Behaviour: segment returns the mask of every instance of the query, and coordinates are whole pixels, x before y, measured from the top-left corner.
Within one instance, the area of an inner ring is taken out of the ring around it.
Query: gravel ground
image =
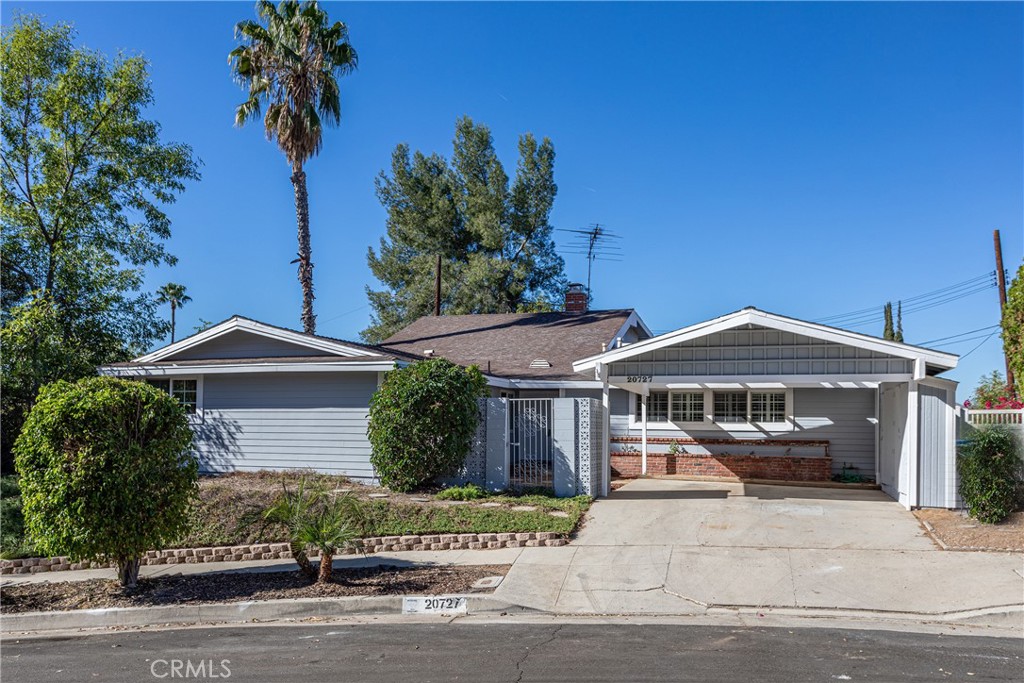
[[[929,522],[934,533],[949,549],[995,550],[1024,551],[1024,512],[1013,513],[1007,521],[997,525],[984,524],[967,516],[965,512],[940,509],[922,509],[914,512],[918,519]]]
[[[124,592],[116,581],[101,579],[87,581],[13,585],[0,589],[0,612],[7,613],[221,602],[299,598],[400,595],[409,593],[434,595],[473,592],[492,592],[471,589],[473,582],[485,577],[506,575],[508,565],[482,565],[476,566],[404,567],[384,566],[335,570],[332,582],[324,585],[316,584],[298,572],[211,574],[140,579],[138,588],[130,592]]]

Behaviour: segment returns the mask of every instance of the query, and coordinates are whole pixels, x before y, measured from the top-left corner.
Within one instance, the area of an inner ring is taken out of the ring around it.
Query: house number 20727
[[[631,375],[626,378],[628,383],[647,383],[651,381],[652,377],[649,375]]]

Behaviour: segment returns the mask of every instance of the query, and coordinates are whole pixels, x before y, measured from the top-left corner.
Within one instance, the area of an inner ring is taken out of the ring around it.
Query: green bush
[[[477,367],[463,368],[441,358],[418,362],[390,372],[371,400],[368,433],[372,448],[371,461],[382,484],[396,491],[407,492],[459,469],[468,453],[478,419],[477,399],[483,395],[486,383]]]
[[[186,531],[189,507],[197,488],[197,461],[191,453],[192,434],[183,408],[174,398],[146,383],[98,376],[71,383],[61,381],[43,387],[15,444],[16,466],[19,472],[28,535],[42,553],[65,554],[76,560],[104,560],[116,563],[122,585],[133,588],[137,580],[140,557],[148,550],[160,548]]]
[[[444,489],[436,494],[435,498],[442,500],[453,500],[464,501],[475,500],[487,497],[488,493],[480,487],[474,484],[468,484],[464,486],[455,486]]]
[[[959,490],[970,515],[983,523],[998,523],[1004,520],[1015,510],[1020,498],[1022,479],[1022,469],[1018,443],[1014,434],[1005,427],[995,426],[978,429],[973,433],[959,451],[957,462],[960,481]]]
[[[17,476],[10,475],[0,478],[0,557],[11,559],[31,556],[34,552],[34,548],[25,537],[24,521],[21,494]]]

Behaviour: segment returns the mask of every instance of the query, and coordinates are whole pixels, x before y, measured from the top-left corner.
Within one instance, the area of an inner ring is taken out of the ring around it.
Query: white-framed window
[[[747,391],[715,391],[713,395],[713,420],[718,423],[742,423],[747,421]]]
[[[168,393],[179,401],[184,407],[188,415],[193,418],[200,418],[202,409],[202,384],[200,378],[176,378],[146,378],[148,383]]]
[[[788,417],[791,413],[792,395],[791,390],[766,391],[762,390],[742,391],[724,391],[714,390],[713,395],[713,421],[720,424],[737,425],[747,424],[751,425],[760,424],[780,425],[788,422]]]
[[[700,392],[670,392],[670,418],[672,422],[697,423],[704,421],[704,393]]]
[[[784,422],[786,418],[786,395],[784,391],[762,392],[758,391],[750,393],[750,421],[757,423],[777,423]]]

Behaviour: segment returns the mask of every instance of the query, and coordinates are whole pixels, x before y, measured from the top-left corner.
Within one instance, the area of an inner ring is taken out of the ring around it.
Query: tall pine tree
[[[895,331],[893,336],[893,340],[902,343],[904,340],[902,324],[902,306],[901,302],[898,302],[897,309],[896,326]]]
[[[372,325],[361,333],[365,341],[378,342],[416,319],[433,311],[436,258],[442,257],[442,312],[452,314],[475,313],[502,313],[543,308],[560,299],[565,288],[564,262],[555,252],[549,216],[557,190],[553,175],[555,151],[549,138],[538,142],[529,132],[519,137],[519,160],[512,184],[495,152],[490,129],[465,117],[457,121],[451,161],[437,154],[411,153],[408,145],[399,145],[393,153],[390,175],[382,171],[377,180],[377,196],[388,213],[386,234],[377,251],[370,247],[368,258],[370,269],[384,287],[378,290],[366,288],[372,311]]]
[[[895,334],[893,323],[893,315],[891,302],[887,302],[884,307],[884,323],[883,338],[887,340],[894,340]]]

